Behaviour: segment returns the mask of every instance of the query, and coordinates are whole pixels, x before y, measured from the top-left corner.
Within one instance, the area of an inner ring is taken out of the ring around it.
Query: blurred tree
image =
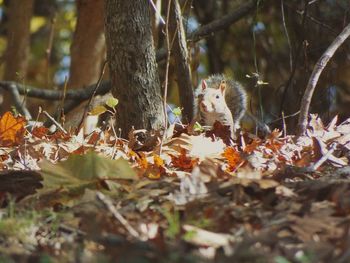
[[[26,79],[28,64],[30,45],[30,21],[32,16],[34,0],[11,0],[8,7],[7,36],[7,46],[5,54],[5,70],[3,78],[6,80],[19,81],[21,82]],[[3,92],[3,102],[1,108],[2,112],[10,110],[12,103],[12,96],[7,92]]]
[[[76,0],[77,10],[77,20],[70,51],[70,61],[69,78],[67,88],[70,89],[79,88],[93,84],[97,82],[101,73],[106,50],[105,47],[104,24],[104,0]],[[65,127],[77,127],[84,118],[84,131],[89,134],[91,131],[90,127],[94,128],[97,124],[97,116],[83,116],[86,112],[85,108],[88,102],[86,102],[79,105],[65,117]],[[97,103],[91,103],[91,107]]]
[[[102,65],[104,58],[105,48],[104,25],[104,12],[103,10],[104,0],[76,0],[77,10],[77,21],[74,35],[72,41],[70,52],[71,60],[68,85],[69,88],[78,88],[96,83],[100,74]]]

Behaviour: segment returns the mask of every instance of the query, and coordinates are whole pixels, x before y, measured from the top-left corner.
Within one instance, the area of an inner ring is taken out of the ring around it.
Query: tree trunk
[[[187,48],[185,31],[183,26],[181,9],[178,0],[172,0],[171,3],[170,16],[169,23],[170,35],[169,35],[171,43],[173,43],[173,47],[168,47],[172,49],[175,63],[175,67],[180,98],[181,105],[183,108],[183,119],[187,122],[191,122],[193,117],[194,101],[194,96],[191,79],[191,70],[189,64],[188,52]]]
[[[8,13],[7,36],[7,43],[5,63],[4,79],[9,81],[10,80],[22,82],[26,77],[30,46],[30,22],[33,11],[33,4],[34,0],[12,0],[9,2]],[[3,103],[1,109],[3,111],[10,110],[12,103],[12,98],[9,92],[3,92]]]
[[[117,107],[117,128],[121,128],[122,136],[126,137],[129,131],[132,127],[146,129],[158,129],[164,125],[164,117],[160,86],[158,77],[154,46],[152,36],[152,32],[149,1],[145,0],[106,0],[105,4],[106,22],[106,30],[107,56],[109,64],[113,95],[119,99],[119,103]]]

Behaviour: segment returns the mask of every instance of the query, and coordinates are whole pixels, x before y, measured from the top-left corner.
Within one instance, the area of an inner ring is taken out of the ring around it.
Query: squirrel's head
[[[205,80],[203,80],[202,83],[202,91],[200,95],[198,96],[198,100],[199,106],[201,111],[207,113],[219,113],[223,112],[226,104],[225,99],[226,82],[224,81],[221,82],[219,88],[208,88],[207,84]]]

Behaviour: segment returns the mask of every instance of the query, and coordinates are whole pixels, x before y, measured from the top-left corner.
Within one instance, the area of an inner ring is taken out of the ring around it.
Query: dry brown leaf
[[[31,133],[32,133],[32,135],[36,137],[41,139],[48,135],[49,129],[43,126],[38,126],[40,127],[34,127],[34,128]]]

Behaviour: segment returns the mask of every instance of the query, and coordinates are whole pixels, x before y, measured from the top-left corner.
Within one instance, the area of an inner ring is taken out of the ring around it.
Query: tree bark
[[[30,46],[30,21],[32,16],[34,0],[11,0],[9,4],[8,11],[7,38],[7,43],[5,63],[4,79],[10,81],[19,80],[21,81],[26,78]],[[10,110],[13,100],[9,92],[3,92],[3,103],[1,109],[3,111]]]
[[[183,109],[183,117],[185,121],[190,122],[193,117],[194,101],[194,97],[191,79],[191,70],[189,64],[188,53],[186,41],[186,36],[183,25],[181,9],[178,0],[172,0],[171,3],[170,17],[169,22],[170,36],[170,41],[174,46],[170,47],[173,51],[173,55],[175,63],[175,67],[180,98],[180,102]]]
[[[145,0],[106,0],[105,8],[106,18],[105,22],[106,30],[107,56],[109,63],[112,86],[112,94],[119,99],[119,103],[117,107],[117,128],[121,129],[123,137],[126,137],[128,132],[132,127],[146,129],[157,129],[164,126],[164,117],[160,86],[158,77],[154,46],[152,36],[152,31],[149,1]]]

